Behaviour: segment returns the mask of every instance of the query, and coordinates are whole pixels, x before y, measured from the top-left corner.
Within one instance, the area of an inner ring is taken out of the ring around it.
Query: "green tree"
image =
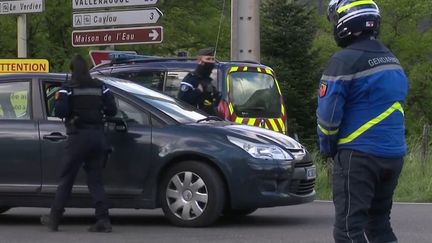
[[[263,3],[261,14],[262,18],[261,39],[261,54],[263,62],[273,68],[277,74],[281,89],[286,102],[288,118],[288,129],[291,134],[297,133],[302,141],[309,144],[315,143],[316,125],[315,115],[316,105],[316,92],[318,85],[320,70],[318,65],[317,53],[312,49],[317,27],[315,20],[316,12],[295,1],[288,2],[284,0],[268,0]]]

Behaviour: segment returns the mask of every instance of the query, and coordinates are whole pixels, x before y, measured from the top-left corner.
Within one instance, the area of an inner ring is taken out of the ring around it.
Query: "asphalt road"
[[[60,232],[52,233],[39,224],[39,216],[48,212],[48,209],[32,208],[15,208],[0,216],[0,243],[42,242],[77,243],[84,243],[111,242],[115,243],[132,242],[155,242],[159,243],[172,242],[178,243],[205,242],[245,242],[250,243],[277,242],[292,243],[332,242],[333,205],[329,202],[316,202],[308,204],[295,206],[260,209],[250,216],[241,218],[222,218],[214,226],[207,228],[181,228],[172,226],[163,216],[161,210],[111,210],[114,233],[91,233],[86,230],[93,220],[93,209],[68,209]],[[396,204],[393,209],[392,219],[393,227],[399,238],[399,242],[405,242],[428,243],[432,242],[432,204]]]

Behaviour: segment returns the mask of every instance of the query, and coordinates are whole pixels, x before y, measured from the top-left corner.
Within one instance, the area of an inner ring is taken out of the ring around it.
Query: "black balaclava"
[[[201,78],[206,78],[210,77],[211,74],[214,67],[214,63],[201,63],[200,65],[199,63],[195,70],[195,74]]]

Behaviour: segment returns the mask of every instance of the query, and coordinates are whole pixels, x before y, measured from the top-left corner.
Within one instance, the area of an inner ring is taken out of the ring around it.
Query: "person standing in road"
[[[327,15],[334,28],[334,37],[337,45],[344,48],[334,54],[329,61],[320,81],[318,99],[317,117],[320,152],[326,157],[334,158],[332,181],[333,200],[335,208],[335,221],[333,234],[335,242],[378,243],[398,242],[392,228],[390,222],[393,195],[403,164],[403,158],[406,153],[404,118],[403,106],[408,92],[408,81],[405,73],[398,60],[392,52],[376,39],[380,28],[380,12],[376,3],[371,0],[362,1],[354,0],[333,0],[329,3]]]
[[[210,115],[217,115],[216,109],[218,104],[220,100],[220,94],[217,90],[212,84],[212,79],[210,76],[214,67],[214,50],[211,48],[207,48],[205,49],[201,49],[198,53],[198,59],[197,57],[198,64],[195,70],[187,75],[181,82],[179,91],[177,97],[181,100],[194,106]]]
[[[58,231],[59,223],[64,211],[65,204],[71,193],[74,181],[80,168],[84,163],[84,168],[87,174],[87,184],[90,192],[93,198],[97,222],[89,228],[89,231],[96,232],[111,232],[112,229],[109,217],[109,207],[102,180],[102,174],[107,148],[107,144],[104,132],[104,116],[114,116],[117,110],[113,95],[101,82],[91,77],[88,70],[87,64],[82,56],[76,55],[72,60],[70,68],[72,73],[71,82],[62,87],[60,91],[56,94],[55,115],[61,118],[65,118],[65,124],[68,137],[58,186],[53,204],[49,215],[41,216],[41,223],[48,226],[53,231]]]

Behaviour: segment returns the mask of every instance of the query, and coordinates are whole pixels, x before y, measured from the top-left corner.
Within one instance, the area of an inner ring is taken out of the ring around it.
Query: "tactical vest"
[[[77,88],[72,88],[72,101],[71,103],[72,113],[74,117],[78,117],[74,124],[78,127],[81,125],[95,125],[103,123],[103,98],[102,100],[103,91],[102,87],[81,87]]]

